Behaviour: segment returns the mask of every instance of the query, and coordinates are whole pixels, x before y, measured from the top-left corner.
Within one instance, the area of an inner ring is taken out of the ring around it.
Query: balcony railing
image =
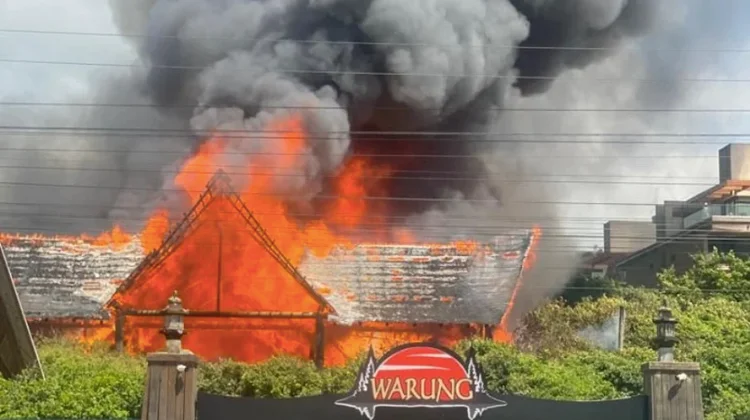
[[[750,203],[730,203],[728,204],[710,204],[684,218],[683,223],[683,228],[687,229],[707,220],[713,216],[746,216],[750,217]]]

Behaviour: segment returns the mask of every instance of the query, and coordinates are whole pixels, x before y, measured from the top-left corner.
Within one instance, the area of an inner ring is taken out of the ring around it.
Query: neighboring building
[[[656,241],[656,228],[653,222],[637,221],[609,221],[604,226],[604,250],[583,256],[581,274],[596,278],[611,277],[615,276],[616,265],[631,254],[652,244]]]
[[[636,251],[653,244],[656,240],[656,227],[654,223],[641,221],[609,221],[604,226],[604,252],[610,254],[628,254]]]
[[[653,220],[656,236],[655,242],[619,260],[615,265],[616,276],[630,284],[652,286],[656,284],[657,273],[666,268],[673,266],[678,273],[684,272],[693,265],[692,254],[710,251],[715,247],[721,251],[733,250],[736,254],[745,255],[750,254],[750,144],[730,144],[719,150],[719,165],[720,183],[683,202],[677,201],[668,201],[657,206]]]

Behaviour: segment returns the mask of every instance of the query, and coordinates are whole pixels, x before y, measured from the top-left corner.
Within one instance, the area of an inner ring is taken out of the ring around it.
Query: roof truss
[[[120,295],[133,285],[136,280],[152,273],[160,267],[168,257],[177,250],[185,238],[200,225],[200,217],[217,198],[222,198],[227,200],[250,227],[253,239],[290,275],[315,299],[322,309],[326,309],[330,312],[335,313],[334,309],[311,285],[298,270],[294,264],[285,256],[240,197],[233,189],[229,178],[224,171],[219,170],[208,183],[205,190],[199,197],[193,207],[171,231],[167,236],[159,248],[149,253],[138,266],[118,288],[114,296]],[[115,303],[113,297],[108,304],[109,307]]]

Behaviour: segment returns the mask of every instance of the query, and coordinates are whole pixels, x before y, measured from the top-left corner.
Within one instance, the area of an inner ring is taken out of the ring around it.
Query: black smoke
[[[484,135],[503,106],[510,89],[517,88],[525,95],[543,94],[566,68],[580,68],[607,55],[622,39],[643,33],[651,24],[651,1],[639,0],[578,1],[486,0],[401,1],[397,0],[160,0],[147,3],[147,36],[138,47],[150,68],[147,85],[153,102],[167,109],[177,104],[195,104],[191,125],[198,131],[245,130],[251,137],[272,119],[294,112],[302,112],[310,135],[309,155],[299,161],[309,179],[295,188],[314,186],[321,193],[331,191],[327,181],[349,154],[381,155],[371,159],[395,168],[387,190],[390,197],[440,198],[457,192],[470,198],[480,186],[501,203],[501,192],[486,185],[489,176],[480,159],[498,137]],[[423,212],[440,201],[395,201],[390,205],[395,212],[408,214]],[[265,138],[252,141],[237,140],[232,146],[234,153],[273,149]]]

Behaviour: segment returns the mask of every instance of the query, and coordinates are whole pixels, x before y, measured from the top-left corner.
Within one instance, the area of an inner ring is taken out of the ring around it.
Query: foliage
[[[583,400],[625,397],[644,393],[640,365],[656,357],[650,345],[655,330],[652,319],[665,299],[678,321],[678,359],[701,362],[704,405],[709,420],[750,419],[750,295],[750,263],[733,255],[715,252],[697,256],[695,267],[680,276],[670,269],[659,275],[661,290],[614,285],[589,297],[581,293],[574,294],[574,301],[566,301],[564,296],[546,303],[528,315],[514,345],[472,340],[460,343],[456,350],[463,354],[472,346],[483,368],[487,387],[492,391],[543,398]],[[0,380],[0,401],[10,401],[9,405],[0,405],[0,417],[111,418],[138,417],[144,382],[143,359],[113,354],[102,348],[87,349],[69,342],[58,340],[40,343],[39,348],[47,379],[43,382],[33,370],[13,380]],[[264,397],[292,397],[325,393],[342,393],[350,390],[361,360],[353,360],[347,366],[318,370],[309,362],[287,357],[276,357],[264,363],[249,365],[228,360],[201,363],[199,370],[199,388],[207,392],[226,395]],[[610,318],[621,306],[627,313],[625,349],[618,352],[600,350],[576,334],[584,328],[595,326]]]
[[[30,370],[11,381],[0,382],[0,418],[138,418],[142,395],[145,369],[143,359],[114,355],[101,347],[84,348],[76,344],[62,340],[48,341],[39,344],[40,357],[46,378],[41,380],[39,371]]]
[[[694,255],[694,266],[679,277],[673,270],[667,270],[660,275],[660,283],[665,290],[672,293],[680,293],[693,299],[700,295],[707,296],[720,295],[739,302],[750,303],[750,261],[738,256],[732,251],[725,253],[720,253],[715,247],[711,253]]]
[[[596,278],[582,274],[578,274],[571,279],[560,293],[559,297],[568,305],[575,305],[586,299],[595,299],[615,293],[618,288],[624,285],[620,282],[609,278],[603,277]]]
[[[517,338],[517,345],[524,350],[532,351],[549,355],[561,355],[573,351],[579,351],[589,349],[591,344],[579,337],[577,333],[588,326],[601,324],[615,313],[621,305],[626,304],[621,298],[605,297],[595,300],[588,298],[583,298],[576,306],[570,306],[562,298],[550,302],[529,314],[525,319],[523,331]]]
[[[221,395],[255,397],[286,398],[322,394],[342,394],[350,390],[359,368],[360,359],[353,360],[343,367],[333,367],[317,371],[312,362],[285,356],[278,356],[263,363],[251,365],[228,360],[222,360],[215,362],[205,362],[200,365],[198,378],[199,388],[205,392]]]

